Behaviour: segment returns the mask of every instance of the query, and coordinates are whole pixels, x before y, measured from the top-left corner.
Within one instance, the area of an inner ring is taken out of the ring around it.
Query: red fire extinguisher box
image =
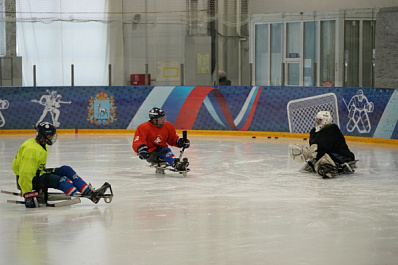
[[[130,84],[133,85],[145,85],[145,74],[131,74],[130,79]],[[148,80],[147,84],[150,85],[151,85],[151,76],[152,75],[148,74]]]

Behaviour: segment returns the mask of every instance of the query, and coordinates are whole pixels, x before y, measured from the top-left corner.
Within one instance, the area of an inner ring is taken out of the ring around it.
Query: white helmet
[[[331,124],[333,119],[331,113],[328,111],[320,111],[315,117],[316,123],[316,127],[315,125],[316,132],[320,131],[322,127],[323,127],[326,125]]]

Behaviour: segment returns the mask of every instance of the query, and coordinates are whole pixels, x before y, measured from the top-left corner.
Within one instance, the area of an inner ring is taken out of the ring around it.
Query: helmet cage
[[[331,124],[333,119],[331,113],[328,111],[321,111],[315,116],[316,124],[316,128],[318,132],[322,127],[323,127],[326,125]]]
[[[151,109],[149,113],[149,118],[151,123],[158,127],[162,127],[165,123],[166,121],[166,117],[165,113],[162,109],[155,107]]]

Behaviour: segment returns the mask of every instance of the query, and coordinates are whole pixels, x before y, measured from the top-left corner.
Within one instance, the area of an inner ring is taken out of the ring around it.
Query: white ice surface
[[[301,165],[288,158],[288,143],[307,144],[303,139],[275,139],[243,137],[201,136],[189,136],[192,145],[183,155],[189,158],[191,171],[186,178],[171,171],[159,176],[131,151],[132,135],[61,135],[51,148],[47,167],[71,165],[83,179],[97,187],[106,181],[111,182],[115,197],[109,205],[101,201],[97,205],[84,198],[80,204],[66,207],[27,209],[22,205],[8,204],[6,199],[19,199],[15,196],[0,194],[0,264],[160,264],[164,265],[189,264],[268,264],[272,265],[331,264],[369,265],[380,264],[398,264],[398,148],[393,146],[358,143],[348,143],[359,160],[355,174],[340,176],[334,179],[322,179],[319,175],[297,172]],[[16,191],[15,180],[11,167],[12,160],[20,144],[32,135],[0,136],[0,186],[2,190]],[[173,149],[178,157],[180,149]]]

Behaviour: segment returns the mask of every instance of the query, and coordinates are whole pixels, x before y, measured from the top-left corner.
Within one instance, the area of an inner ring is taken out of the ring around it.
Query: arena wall
[[[51,122],[61,130],[73,132],[112,130],[116,132],[133,130],[140,124],[148,120],[148,111],[155,106],[163,108],[167,114],[167,118],[178,130],[207,131],[228,134],[250,134],[271,135],[298,136],[306,135],[314,125],[314,115],[321,110],[328,110],[332,112],[334,123],[338,124],[343,134],[354,139],[360,137],[398,141],[398,89],[334,87],[273,87],[251,86],[232,86],[226,87],[200,86],[104,86],[102,87],[0,87],[0,134],[17,133],[29,129],[33,129],[38,122],[42,120]]]

